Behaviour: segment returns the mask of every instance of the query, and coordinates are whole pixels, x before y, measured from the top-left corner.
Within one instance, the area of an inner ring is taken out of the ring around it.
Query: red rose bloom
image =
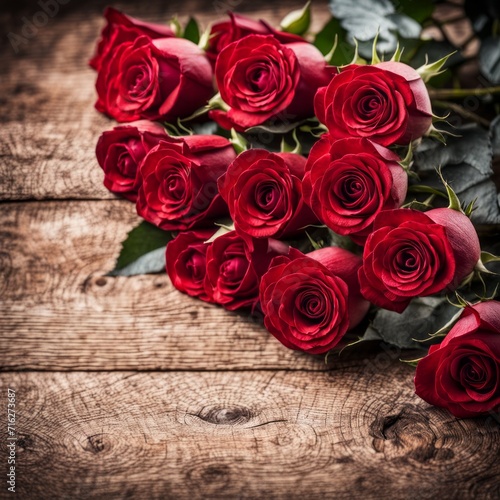
[[[251,149],[242,153],[232,162],[227,171],[218,181],[219,191],[228,205],[230,214],[234,222],[236,231],[255,237],[275,237],[292,234],[304,226],[317,222],[316,217],[302,200],[302,179],[306,162],[305,158],[299,155],[288,153],[271,153],[262,149]]]
[[[123,42],[102,59],[96,83],[98,98],[96,109],[123,123],[140,119],[172,121],[187,116],[206,103],[213,94],[212,71],[210,64],[203,51],[190,41],[178,38],[164,38],[152,40],[146,36],[141,36],[133,41]]]
[[[406,64],[395,62],[384,62],[371,66],[351,65],[341,70],[339,74],[335,75],[328,86],[319,90],[315,99],[315,113],[321,123],[325,124],[334,139],[349,137],[365,137],[384,146],[395,144],[406,144],[424,135],[432,123],[432,112],[430,100],[425,84],[416,71]]]
[[[360,294],[357,272],[361,264],[361,258],[343,249],[335,247],[328,247],[312,252],[306,256],[294,249],[286,256],[276,257],[271,263],[270,269],[262,278],[260,286],[260,300],[262,310],[265,316],[264,323],[269,332],[288,348],[315,354],[325,353],[337,345],[348,329],[355,327],[363,319],[370,305]]]
[[[381,212],[375,219],[372,233],[367,239],[363,257],[363,265],[359,272],[359,279],[362,293],[367,300],[380,307],[402,313],[413,297],[433,295],[445,291],[455,290],[466,277],[472,272],[480,257],[480,245],[476,231],[469,218],[460,212],[447,208],[437,208],[424,213],[409,209],[398,209]]]
[[[209,43],[206,51],[208,57],[214,66],[218,55],[227,45],[233,42],[252,34],[257,34],[266,35],[271,34],[281,43],[302,42],[305,40],[297,35],[278,31],[274,29],[262,20],[256,21],[239,14],[228,12],[229,20],[215,23],[211,27]]]
[[[96,147],[96,155],[98,162],[105,174],[104,185],[112,192],[133,201],[137,199],[137,184],[136,180],[138,167],[149,150],[158,144],[160,140],[166,137],[165,129],[159,124],[143,120],[124,126],[118,126],[101,134]]]
[[[463,418],[484,415],[500,409],[500,301],[489,301],[467,307],[441,344],[431,346],[428,355],[418,363],[415,378],[415,388],[417,395],[432,405],[447,408],[455,417]]]
[[[162,229],[171,230],[175,229],[182,230],[209,224],[216,218],[227,214],[227,207],[217,191],[217,180],[225,171],[236,155],[230,142],[223,137],[211,135],[195,135],[182,137],[172,137],[168,136],[147,154],[142,163],[138,173],[138,181],[140,185],[137,201],[137,211],[140,216]]]
[[[273,257],[290,251],[288,245],[276,240],[264,239],[256,241],[251,251],[245,240],[233,230],[215,239],[208,248],[206,259],[207,265],[205,283],[206,292],[213,302],[223,306],[230,311],[242,308],[256,308],[259,298],[259,286],[260,278],[267,269]]]
[[[98,43],[95,54],[88,64],[93,68],[99,70],[103,59],[111,52],[124,42],[132,42],[141,35],[145,35],[152,39],[159,38],[173,37],[174,34],[170,27],[158,24],[145,22],[128,16],[117,10],[111,7],[107,7],[104,13],[107,23],[101,33],[101,38]]]
[[[202,300],[210,302],[210,297],[206,294],[204,284],[206,269],[206,254],[210,244],[204,243],[215,233],[214,229],[207,229],[195,231],[182,232],[167,244],[166,253],[166,269],[174,287],[180,291],[193,297],[197,297]]]
[[[383,210],[401,207],[406,195],[408,182],[407,174],[398,163],[399,157],[388,149],[363,138],[351,138],[332,141],[330,137],[324,135],[313,147],[308,158],[303,184],[304,198],[320,220],[336,233],[343,235],[350,235],[355,242],[363,244],[371,229],[376,215]]]
[[[218,87],[223,101],[230,106],[229,111],[211,111],[210,116],[225,129],[234,128],[239,131],[261,124],[273,118],[292,121],[312,116],[314,96],[318,88],[327,84],[330,79],[333,68],[327,66],[322,54],[312,45],[306,42],[297,42],[283,45],[272,35],[250,35],[227,46],[218,56],[215,72]]]

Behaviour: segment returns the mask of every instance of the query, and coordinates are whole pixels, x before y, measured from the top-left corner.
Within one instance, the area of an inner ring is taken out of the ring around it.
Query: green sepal
[[[438,60],[433,63],[428,64],[427,54],[426,57],[426,63],[420,67],[416,69],[417,73],[420,75],[424,82],[428,82],[431,78],[440,74],[444,72],[442,69],[450,57],[456,53],[456,51],[451,53]]]
[[[231,130],[231,136],[229,140],[233,146],[233,149],[234,147],[236,153],[239,154],[248,149],[248,142],[243,135],[238,133],[233,127]]]
[[[307,32],[310,26],[311,20],[311,10],[310,8],[311,0],[309,0],[304,6],[303,8],[292,11],[285,16],[280,23],[280,29],[285,32],[300,35],[302,35]]]
[[[298,154],[300,155],[302,151],[302,147],[297,137],[297,129],[294,129],[292,133],[292,137],[294,141],[294,145],[290,145],[286,142],[284,137],[282,138],[281,145],[281,152],[283,153],[287,152],[288,153]]]

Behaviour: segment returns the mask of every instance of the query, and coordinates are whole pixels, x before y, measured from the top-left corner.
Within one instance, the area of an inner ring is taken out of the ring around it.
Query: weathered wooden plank
[[[3,396],[8,386],[16,390],[17,464],[17,492],[23,498],[288,498],[388,498],[392,499],[469,498],[498,498],[500,491],[498,454],[500,450],[499,426],[493,419],[458,420],[441,409],[431,408],[412,394],[411,369],[394,360],[389,366],[391,375],[364,362],[328,373],[293,372],[183,373],[5,373],[0,376]],[[2,425],[0,433],[4,443],[6,428]]]
[[[35,35],[16,45],[17,53],[6,37],[2,37],[3,49],[2,64],[6,71],[0,76],[0,176],[0,199],[14,200],[29,199],[114,198],[102,185],[102,173],[95,159],[95,145],[101,132],[113,126],[114,122],[100,115],[94,110],[95,94],[94,86],[95,74],[87,65],[103,23],[101,12],[105,2],[80,3],[61,5],[57,15],[48,19],[47,24],[38,28]],[[200,0],[161,3],[123,4],[122,8],[132,15],[156,21],[166,21],[178,12],[183,23],[189,15],[196,15],[204,25],[222,17],[229,8],[245,11],[264,18],[271,23],[277,23],[290,9],[302,5],[302,0],[293,1],[285,5],[275,5],[260,1],[250,3],[239,0],[224,0],[207,3]],[[19,5],[9,17],[0,16],[2,32],[22,36],[24,27],[42,8],[35,2]],[[322,2],[315,9],[315,27],[319,28],[327,15],[326,3]]]
[[[323,357],[316,358],[287,350],[253,318],[246,314],[235,314],[186,296],[173,288],[167,275],[157,275],[113,278],[105,276],[112,268],[126,233],[139,221],[132,203],[120,200],[85,202],[36,202],[0,204],[0,356],[2,369],[87,370],[143,370],[281,368],[324,370]]]

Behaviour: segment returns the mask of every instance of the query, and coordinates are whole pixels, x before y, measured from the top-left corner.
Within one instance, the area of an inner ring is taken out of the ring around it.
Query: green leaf
[[[412,18],[402,13],[397,12],[391,0],[358,0],[354,2],[350,0],[330,0],[330,9],[334,17],[339,19],[343,28],[347,31],[349,40],[355,39],[359,40],[359,52],[365,58],[370,58],[372,50],[372,43],[378,31],[379,35],[377,46],[378,53],[391,55],[397,47],[398,35],[418,39],[421,32],[421,26]]]
[[[291,12],[284,17],[280,23],[280,27],[283,31],[299,35],[302,35],[308,31],[311,21],[311,10],[310,8],[311,0],[309,0],[302,9],[295,10]]]
[[[371,327],[381,339],[390,344],[396,345],[401,348],[417,348],[422,347],[421,341],[428,339],[431,334],[437,331],[450,321],[456,313],[456,307],[450,304],[445,298],[438,297],[415,298],[401,314],[383,309],[378,310],[372,323]]]
[[[480,69],[484,76],[494,85],[500,84],[500,37],[490,37],[482,41],[479,53],[479,63]]]
[[[111,271],[107,276],[131,276],[149,274],[153,274],[165,272],[166,261],[165,258],[165,248],[161,247],[143,255],[133,262],[121,269]]]
[[[196,44],[198,44],[200,40],[200,32],[198,24],[196,20],[192,17],[190,17],[188,23],[187,23],[184,31],[183,38],[188,40]]]
[[[212,135],[217,133],[218,129],[218,125],[216,122],[212,121],[209,121],[201,123],[196,123],[192,125],[193,133],[199,135]]]
[[[492,155],[490,134],[482,128],[474,124],[454,129],[461,137],[448,137],[446,147],[425,137],[414,153],[414,163],[413,167],[420,177],[422,183],[431,188],[442,190],[442,184],[435,169],[441,168],[442,175],[460,199],[467,204],[477,200],[475,209],[470,219],[481,232],[486,232],[500,225],[500,205],[499,196],[495,185],[491,178],[493,171],[491,167],[492,161]]]
[[[244,132],[251,134],[267,133],[278,134],[285,134],[292,131],[304,123],[305,123],[305,119],[299,122],[267,123],[249,128]]]
[[[139,258],[152,251],[161,248],[165,249],[166,244],[173,239],[173,233],[168,231],[164,231],[145,221],[144,221],[129,232],[126,238],[122,243],[122,248],[119,256],[116,262],[115,268],[112,273],[122,269],[139,259]]]
[[[339,20],[332,17],[315,37],[314,44],[324,55],[330,58],[326,61],[330,64],[336,66],[343,66],[348,64],[353,58],[355,50],[353,44],[349,43],[347,39],[347,32],[342,27]],[[332,52],[336,41],[337,43],[334,51]]]
[[[405,15],[410,17],[416,21],[421,24],[424,21],[430,18],[434,10],[434,2],[431,0],[398,0],[397,5],[398,12]]]
[[[334,44],[335,40],[335,35],[339,34],[340,30],[342,30],[339,20],[333,17],[331,17],[327,23],[323,27],[316,35],[314,40],[313,45],[317,47],[323,55],[327,55],[330,51]]]
[[[493,156],[500,156],[500,114],[491,122],[490,129],[490,137],[492,148],[492,152]]]

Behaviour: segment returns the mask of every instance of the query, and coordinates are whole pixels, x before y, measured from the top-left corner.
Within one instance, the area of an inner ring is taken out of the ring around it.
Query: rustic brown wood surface
[[[286,350],[259,325],[258,318],[223,311],[175,292],[166,275],[108,278],[126,233],[138,222],[133,205],[110,195],[102,186],[102,174],[93,155],[97,136],[113,123],[93,110],[95,73],[86,66],[102,23],[103,2],[72,2],[60,5],[59,12],[14,52],[6,33],[22,34],[23,25],[41,10],[37,1],[26,1],[0,8],[2,61],[0,77],[0,341],[1,473],[0,498],[10,498],[6,485],[6,392],[9,387],[17,391],[17,495],[25,499],[94,498],[496,498],[500,497],[499,426],[495,419],[457,420],[442,410],[430,407],[413,394],[413,369],[399,361],[400,352],[374,345],[362,351],[324,360]],[[287,11],[302,4],[301,0],[283,4],[252,0],[188,1],[117,3],[131,15],[164,21],[177,11],[183,21],[192,13],[206,24],[231,7],[277,22]],[[314,3],[315,29],[327,17],[326,1]]]

